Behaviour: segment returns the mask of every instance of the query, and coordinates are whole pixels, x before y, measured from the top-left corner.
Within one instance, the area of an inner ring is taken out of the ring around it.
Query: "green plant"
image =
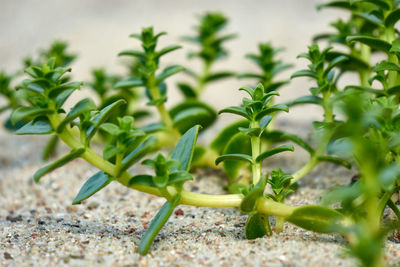
[[[241,77],[257,78],[260,83],[255,87],[243,87],[238,89],[247,93],[249,98],[243,98],[241,105],[222,109],[219,113],[231,113],[244,117],[222,130],[207,148],[195,145],[201,126],[208,127],[217,116],[205,116],[204,110],[212,115],[214,111],[198,99],[186,99],[168,112],[164,104],[167,99],[165,79],[184,69],[176,64],[160,70],[160,57],[179,48],[176,44],[157,51],[157,40],[164,33],[154,34],[153,28],[144,28],[140,34],[131,35],[142,42],[143,51],[129,50],[120,53],[138,58],[137,66],[129,72],[133,77],[116,82],[114,94],[109,92],[111,85],[118,79],[100,70],[95,72],[95,81],[92,86],[102,100],[99,109],[91,98],[80,99],[68,112],[62,107],[70,95],[84,84],[79,82],[69,82],[65,75],[72,70],[52,58],[40,65],[28,67],[25,71],[30,77],[19,86],[17,105],[9,104],[14,110],[11,116],[11,123],[24,123],[15,133],[49,135],[64,142],[71,149],[69,153],[34,173],[36,183],[48,173],[72,160],[81,157],[99,169],[82,187],[72,204],[79,204],[112,182],[117,182],[130,188],[165,198],[166,202],[154,218],[139,245],[138,253],[147,254],[153,240],[178,205],[187,205],[211,207],[236,207],[248,215],[244,231],[247,239],[252,239],[282,231],[284,223],[288,222],[314,232],[342,234],[348,241],[350,252],[359,259],[362,266],[385,266],[382,245],[389,231],[399,228],[400,211],[392,198],[400,189],[400,118],[398,89],[400,81],[399,52],[399,34],[394,27],[400,16],[398,1],[373,0],[367,1],[338,1],[327,3],[322,6],[347,8],[352,13],[348,24],[341,21],[334,24],[339,34],[320,35],[316,40],[328,38],[332,45],[347,45],[349,53],[338,52],[331,46],[321,50],[315,42],[300,57],[309,60],[308,68],[294,73],[291,78],[304,77],[311,78],[315,85],[310,89],[311,95],[301,97],[284,104],[274,104],[274,97],[280,95],[274,90],[287,82],[274,82],[275,74],[289,66],[274,59],[277,50],[266,44],[260,44],[260,54],[250,56],[261,68],[262,74],[245,74]],[[322,205],[310,205],[295,207],[285,204],[285,199],[296,190],[299,181],[319,163],[325,161],[349,167],[351,162],[355,167],[359,178],[354,184],[338,186],[324,196]],[[297,136],[270,128],[274,115],[300,104],[317,104],[323,109],[323,120],[314,122],[314,145],[310,145]],[[198,194],[183,189],[183,184],[196,176],[191,173],[191,167],[201,163],[204,158],[221,163],[230,179],[229,194],[221,195]],[[227,20],[221,15],[208,13],[203,19],[199,36],[206,38],[198,55],[210,67],[225,51],[220,45],[226,38],[217,35]],[[290,173],[279,168],[271,170],[262,164],[265,159],[282,152],[295,150],[291,144],[275,145],[283,141],[292,141],[310,153],[309,161],[296,172]],[[139,128],[134,124],[134,111],[122,106],[135,95],[129,88],[144,87],[151,106],[157,107],[162,123],[147,124]],[[359,73],[360,84],[340,86],[345,70]],[[11,101],[15,95],[11,90],[9,76],[1,75],[0,89]],[[91,147],[92,141],[99,132],[106,137],[102,155],[98,154]],[[152,175],[128,172],[138,161],[154,170]],[[383,214],[386,207],[390,208],[397,218],[393,221],[384,220]],[[371,55],[380,52],[386,57],[374,65]],[[239,175],[242,169],[248,169],[251,179],[244,179]],[[270,216],[276,216],[275,228],[270,225]],[[173,147],[171,151],[159,152],[167,145]],[[146,157],[153,152],[158,154],[151,158]],[[192,95],[198,97],[201,88]],[[271,193],[264,193],[267,187]]]
[[[212,72],[211,70],[213,65],[219,60],[227,56],[227,50],[222,46],[225,42],[236,37],[236,34],[221,34],[221,33],[228,23],[228,19],[221,13],[213,12],[208,12],[200,17],[200,24],[195,27],[196,32],[196,36],[186,36],[182,39],[186,41],[200,46],[200,50],[195,52],[191,52],[187,55],[189,59],[196,58],[200,59],[203,65],[203,69],[202,73],[197,73],[192,70],[187,69],[184,71],[196,81],[194,86],[188,83],[182,82],[178,83],[178,87],[182,93],[186,98],[199,98],[207,85],[213,82],[233,76],[235,74],[230,71],[224,71]]]

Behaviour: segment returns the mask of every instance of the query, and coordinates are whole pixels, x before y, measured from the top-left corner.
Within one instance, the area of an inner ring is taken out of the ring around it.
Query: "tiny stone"
[[[183,216],[184,214],[183,210],[182,209],[178,209],[175,211],[175,215],[178,216]]]
[[[7,260],[13,260],[13,258],[10,253],[6,252],[4,252],[4,258]]]
[[[98,202],[90,202],[87,206],[87,207],[89,210],[93,210],[97,208],[98,208],[99,204]]]

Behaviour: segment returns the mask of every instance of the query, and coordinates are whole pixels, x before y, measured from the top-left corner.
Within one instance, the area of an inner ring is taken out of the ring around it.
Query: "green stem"
[[[400,210],[396,204],[389,198],[388,203],[387,203],[390,208],[392,209],[396,216],[397,216],[398,220],[400,220]]]
[[[310,172],[318,163],[317,157],[314,154],[305,165],[300,169],[293,174],[293,179],[291,180],[291,184],[292,184],[298,181]]]
[[[166,128],[168,133],[172,134],[174,136],[175,140],[179,139],[181,135],[178,131],[174,126],[173,121],[170,115],[165,107],[164,102],[160,102],[156,107],[158,111],[162,121],[164,124]],[[149,78],[147,87],[152,98],[154,102],[162,97],[158,87],[155,82],[155,78],[153,73],[153,76]]]
[[[206,83],[207,83],[207,79],[209,75],[211,66],[211,63],[205,61],[203,69],[203,73],[198,79],[197,95],[198,97],[203,93]]]
[[[261,142],[260,137],[256,136],[252,136],[251,138],[252,156],[253,161],[252,168],[253,180],[253,184],[257,184],[258,182],[261,178],[261,162],[256,162],[256,158],[260,155],[261,149]],[[258,122],[254,121],[252,121],[250,127],[255,128],[259,127]]]
[[[212,195],[195,193],[183,190],[182,189],[181,194],[180,204],[185,205],[208,207],[239,207],[243,198],[243,194]],[[266,214],[278,216],[289,216],[295,208],[290,206],[267,199],[259,199],[257,207],[258,211]],[[91,148],[87,147],[81,157],[99,169],[114,177],[117,175],[118,171],[115,165],[105,160],[92,150]],[[125,171],[115,180],[123,185],[139,191],[159,196],[164,196],[164,193],[158,189],[150,186],[140,185],[128,186],[132,175]],[[70,126],[66,126],[62,133],[57,133],[58,137],[73,149],[85,147],[73,136]],[[61,121],[60,115],[56,114],[51,114],[48,117],[55,130]],[[176,188],[171,186],[167,188],[169,195],[174,195],[177,193]]]

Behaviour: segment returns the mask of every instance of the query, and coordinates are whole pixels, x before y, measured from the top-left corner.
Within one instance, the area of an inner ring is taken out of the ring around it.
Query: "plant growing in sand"
[[[169,66],[160,71],[159,62],[162,56],[179,48],[176,44],[157,51],[157,39],[165,33],[155,34],[152,28],[144,28],[141,33],[131,35],[142,42],[142,50],[128,50],[120,53],[138,58],[138,67],[131,78],[118,81],[115,86],[122,93],[136,87],[144,87],[151,106],[156,107],[162,123],[149,124],[140,128],[135,126],[133,115],[116,112],[129,100],[121,96],[102,104],[100,108],[89,98],[82,99],[68,111],[62,108],[67,98],[84,84],[80,82],[69,82],[65,75],[72,70],[58,63],[55,57],[42,64],[29,66],[24,72],[30,76],[19,85],[20,94],[14,107],[8,76],[0,76],[1,92],[10,99],[9,106],[15,109],[11,116],[11,123],[25,122],[15,133],[49,135],[62,141],[72,149],[69,153],[34,173],[36,183],[49,172],[79,157],[87,161],[99,169],[81,188],[73,202],[77,205],[114,181],[130,188],[165,198],[165,203],[150,224],[139,245],[139,253],[146,255],[155,237],[178,205],[187,205],[211,207],[235,207],[248,214],[245,230],[246,238],[252,239],[282,231],[284,222],[288,222],[311,231],[323,233],[337,233],[348,239],[349,251],[358,258],[363,266],[385,266],[382,247],[387,234],[399,227],[400,211],[394,199],[400,188],[400,119],[399,102],[400,66],[399,33],[394,27],[400,16],[399,1],[382,0],[360,1],[331,1],[319,7],[337,7],[349,10],[352,14],[348,22],[339,21],[333,25],[339,33],[319,35],[314,40],[328,39],[331,45],[321,50],[317,43],[310,45],[307,52],[298,56],[309,61],[308,68],[294,73],[291,78],[310,77],[315,84],[310,90],[311,95],[304,96],[284,104],[275,104],[276,89],[288,81],[277,82],[273,80],[276,73],[289,66],[273,59],[277,51],[267,44],[260,44],[260,54],[248,56],[261,67],[262,74],[247,73],[240,76],[258,79],[259,85],[239,88],[249,96],[243,99],[241,105],[224,108],[219,113],[232,113],[245,118],[222,130],[210,145],[211,149],[195,146],[201,126],[208,127],[216,118],[204,117],[207,104],[189,98],[189,90],[183,90],[188,98],[168,112],[165,106],[167,99],[166,79],[185,69],[177,65]],[[299,181],[323,160],[348,167],[352,163],[356,168],[359,178],[354,183],[337,187],[326,194],[321,204],[296,207],[285,204],[285,198],[296,190]],[[274,114],[301,104],[319,105],[323,111],[323,119],[314,123],[315,144],[311,146],[295,135],[276,130],[271,125]],[[224,168],[230,178],[229,194],[221,195],[199,194],[183,190],[183,184],[196,176],[190,172],[193,164],[201,164],[201,157],[212,155],[216,165],[224,161]],[[218,35],[226,20],[221,14],[209,14],[203,17],[199,33],[202,50],[197,54],[205,63],[205,71],[199,77],[197,86],[191,87],[192,97],[198,97],[210,76],[211,65],[225,50],[220,46],[212,46],[230,38]],[[288,173],[281,169],[268,170],[262,164],[265,159],[281,152],[295,150],[292,145],[274,145],[283,141],[292,141],[310,153],[309,161],[296,172]],[[348,71],[356,72],[360,78],[360,84],[341,86],[342,74]],[[96,153],[91,147],[94,137],[101,131],[106,138],[102,154]],[[153,175],[136,173],[129,168],[140,163],[153,169]],[[98,83],[92,86],[100,92],[106,76],[100,71],[97,75]],[[383,216],[386,206],[397,216],[394,221],[383,220]],[[249,166],[250,179],[241,179],[238,171]],[[371,55],[381,53],[385,58],[375,64]],[[336,52],[336,44],[347,46],[349,52]],[[270,216],[277,216],[274,228],[270,223]],[[173,147],[171,151],[159,151],[168,145]],[[226,149],[227,144],[237,147],[236,151]],[[148,157],[154,151],[157,156]],[[267,186],[271,191],[265,194]]]

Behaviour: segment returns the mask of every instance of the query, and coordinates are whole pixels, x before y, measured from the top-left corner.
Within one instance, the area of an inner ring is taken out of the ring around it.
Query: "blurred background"
[[[188,60],[187,53],[195,47],[182,41],[181,36],[193,34],[192,28],[198,23],[198,16],[207,11],[221,11],[230,19],[226,33],[236,33],[239,37],[226,43],[230,56],[217,63],[214,69],[229,70],[240,72],[255,70],[256,66],[243,56],[248,52],[257,52],[257,43],[270,41],[274,47],[284,47],[285,51],[279,55],[285,63],[294,63],[294,67],[280,74],[280,78],[288,79],[293,72],[306,66],[306,59],[295,59],[299,53],[306,52],[313,35],[331,30],[329,24],[344,14],[332,8],[317,12],[315,6],[324,0],[249,0],[245,1],[211,0],[196,1],[180,0],[163,1],[159,0],[116,0],[110,1],[88,0],[46,0],[24,1],[0,0],[0,68],[9,72],[21,69],[23,57],[37,54],[40,48],[48,48],[51,42],[58,39],[67,41],[70,45],[68,50],[78,54],[78,59],[71,65],[73,80],[88,81],[91,77],[92,68],[103,67],[111,73],[124,73],[125,69],[117,55],[122,50],[139,48],[139,41],[128,37],[132,33],[139,33],[142,27],[154,26],[156,32],[165,31],[169,34],[161,38],[160,47],[171,44],[181,44],[183,48],[167,55],[162,60],[161,65],[178,64],[198,69],[202,66],[197,59]],[[245,85],[255,85],[252,81],[240,80],[234,78],[215,83],[208,87],[202,98],[218,109],[239,103],[244,94],[236,89]],[[280,90],[281,96],[276,102],[282,102],[306,94],[312,83],[303,78],[294,80]],[[294,107],[289,114],[283,115],[285,121],[300,123],[322,118],[322,111],[308,107]],[[167,107],[182,99],[175,86],[176,81],[185,80],[185,74],[178,74],[167,81],[169,90]],[[225,114],[222,118],[222,124],[231,119]]]

